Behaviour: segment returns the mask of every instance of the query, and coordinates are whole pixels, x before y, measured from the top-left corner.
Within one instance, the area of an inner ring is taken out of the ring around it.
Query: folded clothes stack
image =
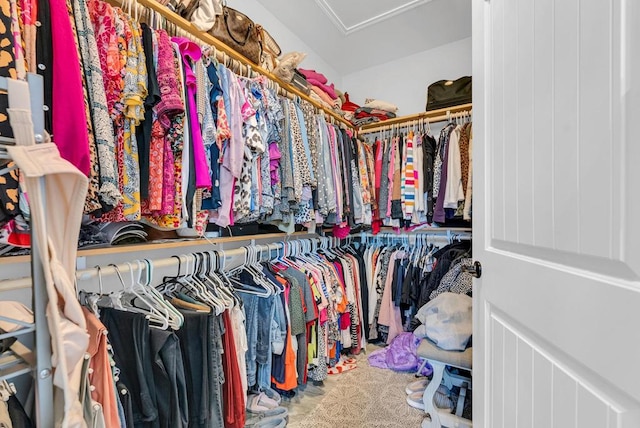
[[[352,122],[355,126],[361,126],[370,123],[391,119],[396,117],[396,113],[398,109],[395,105],[384,101],[373,99],[366,99],[365,105],[355,110]]]
[[[341,109],[345,112],[345,119],[353,123],[355,112],[356,110],[360,108],[360,106],[350,101],[348,93],[344,93],[344,98]]]
[[[311,98],[327,107],[327,108],[335,110],[340,110],[342,103],[334,84],[333,83],[329,84],[326,76],[314,70],[298,69],[299,72],[304,75],[311,89]]]
[[[28,224],[22,216],[21,214],[16,217],[8,221],[2,225],[0,225],[0,255],[8,254],[17,255],[28,254],[30,246],[30,229]]]
[[[396,113],[398,109],[395,105],[384,101],[373,99],[366,99],[364,105],[360,106],[350,101],[348,93],[344,93],[344,99],[342,106],[342,110],[345,111],[345,118],[358,127],[371,123],[382,121],[396,117]]]

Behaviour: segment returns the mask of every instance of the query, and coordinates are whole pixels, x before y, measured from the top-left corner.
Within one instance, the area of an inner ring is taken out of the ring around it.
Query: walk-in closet
[[[323,0],[0,0],[0,405],[0,428],[140,428],[513,427],[640,428],[640,347],[632,331],[640,322],[639,198],[633,184],[640,182],[640,151],[633,141],[635,119],[640,113],[640,5],[630,1],[486,0],[355,1]]]

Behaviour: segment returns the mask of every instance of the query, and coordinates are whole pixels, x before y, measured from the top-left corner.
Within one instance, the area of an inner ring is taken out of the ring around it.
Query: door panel
[[[474,0],[474,256],[484,264],[483,277],[474,283],[474,425],[489,427],[640,427],[640,343],[637,332],[640,321],[640,166],[640,146],[635,139],[640,111],[640,2],[629,0]]]
[[[525,0],[491,0],[492,48],[492,96],[490,125],[492,140],[492,188],[494,195],[491,216],[493,220],[492,237],[496,244],[515,243],[556,250],[564,255],[604,257],[615,261],[620,260],[621,236],[613,226],[619,225],[622,211],[613,204],[613,198],[617,193],[616,201],[621,202],[623,159],[618,156],[623,140],[613,140],[612,129],[624,123],[620,116],[612,117],[612,86],[620,86],[621,64],[610,64],[613,51],[620,42],[612,15],[614,2],[600,1],[591,2],[539,0],[533,2]]]
[[[553,394],[552,396],[553,380],[552,374],[553,368],[551,362],[539,353],[533,351],[533,366],[532,370],[535,374],[532,389],[533,400],[530,406],[531,412],[533,416],[533,427],[552,427],[552,412],[549,410],[553,408]],[[525,403],[521,403],[523,408],[529,408]],[[491,426],[487,424],[483,426]]]
[[[497,310],[491,312],[490,318],[492,326],[491,330],[493,346],[491,358],[502,362],[501,368],[493,364],[495,381],[491,382],[492,397],[499,397],[492,409],[492,427],[593,427],[638,426],[636,425],[618,425],[624,423],[640,423],[636,413],[626,411],[636,404],[615,385],[603,383],[600,375],[591,371],[566,355],[557,357],[563,353],[548,344],[534,342],[530,339],[536,336],[524,328],[519,331],[518,322]]]
[[[533,180],[534,185],[532,205],[535,209],[532,227],[534,238],[534,245],[541,248],[553,248],[555,238],[553,230],[549,225],[553,224],[553,207],[549,200],[549,195],[553,195],[553,171],[549,166],[550,155],[553,151],[553,112],[551,107],[553,99],[551,90],[538,90],[542,88],[551,88],[553,80],[553,62],[548,60],[548,53],[553,51],[553,33],[546,28],[548,18],[552,13],[554,3],[546,1],[535,1],[533,18],[534,22],[533,27],[535,38],[533,49],[533,81],[531,85],[533,93],[533,125],[532,144],[534,152],[533,161]],[[531,27],[522,27],[523,30]]]
[[[533,130],[534,124],[534,65],[534,40],[533,36],[534,18],[534,2],[529,2],[513,3],[518,7],[516,24],[519,29],[518,33],[516,57],[518,81],[524,82],[518,91],[518,100],[522,109],[516,111],[516,125],[519,138],[519,144],[515,146],[517,151],[516,170],[518,174],[517,187],[515,191],[517,211],[517,224],[532,225],[526,228],[518,228],[517,241],[524,244],[534,245],[536,238],[533,225],[535,216],[534,203],[534,148],[537,142],[534,138]]]
[[[534,380],[540,374],[535,372],[534,367],[534,351],[532,347],[520,338],[518,338],[517,347],[517,390],[515,391],[518,411],[517,416],[517,422],[513,425],[522,428],[533,428],[533,410],[534,390],[535,392]]]

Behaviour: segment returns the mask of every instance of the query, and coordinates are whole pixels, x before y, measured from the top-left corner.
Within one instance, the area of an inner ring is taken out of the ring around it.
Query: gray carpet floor
[[[290,416],[288,428],[334,428],[339,427],[362,428],[394,428],[398,427],[419,428],[423,417],[423,412],[409,406],[406,402],[405,386],[416,379],[412,373],[401,373],[369,366],[366,354],[361,354],[358,358],[357,368],[337,375],[330,375],[322,388],[310,386],[286,404],[289,408]],[[378,348],[370,345],[369,352]]]

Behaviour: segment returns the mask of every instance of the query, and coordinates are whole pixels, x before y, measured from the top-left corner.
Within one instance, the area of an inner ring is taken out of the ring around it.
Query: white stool
[[[448,366],[471,371],[472,367],[472,347],[462,351],[448,351],[438,348],[433,342],[425,338],[421,342],[417,351],[417,356],[426,359],[433,368],[433,377],[425,390],[423,397],[425,412],[429,414],[430,420],[424,418],[421,428],[471,428],[473,423],[469,420],[461,417],[467,389],[471,389],[471,379],[451,372],[445,368]],[[439,386],[444,380],[447,387],[460,386],[460,393],[455,414],[437,408],[434,403],[433,398]]]

